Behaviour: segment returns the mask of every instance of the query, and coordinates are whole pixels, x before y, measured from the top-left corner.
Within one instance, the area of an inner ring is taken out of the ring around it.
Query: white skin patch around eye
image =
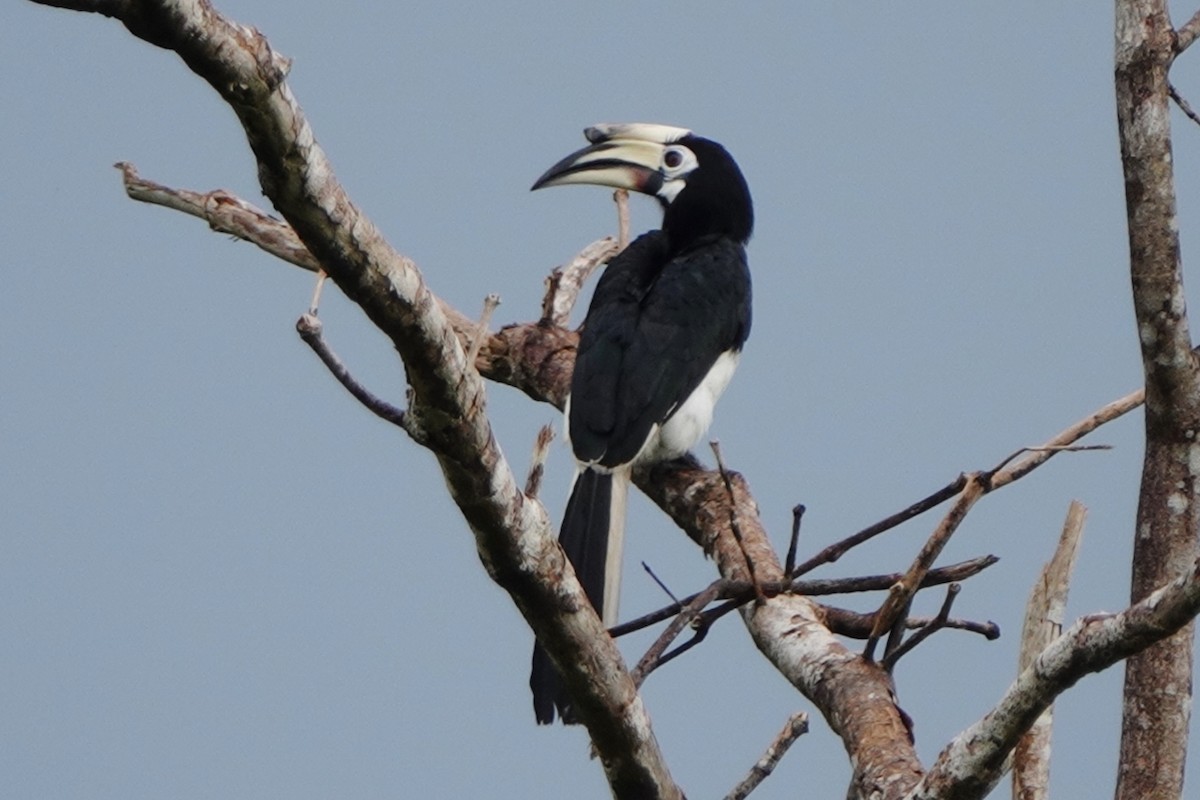
[[[686,184],[686,176],[698,167],[698,161],[694,153],[689,149],[679,145],[668,148],[664,153],[663,164],[659,171],[663,177],[663,183],[656,195],[669,203],[673,201]]]

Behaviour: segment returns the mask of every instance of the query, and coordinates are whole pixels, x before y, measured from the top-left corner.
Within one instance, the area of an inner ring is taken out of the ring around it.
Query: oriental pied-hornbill
[[[536,181],[532,189],[571,184],[594,184],[628,189],[656,197],[663,208],[662,228],[641,235],[609,263],[598,283],[582,327],[566,411],[566,433],[578,464],[559,540],[592,604],[608,627],[616,623],[626,491],[633,465],[679,457],[699,441],[711,423],[714,405],[730,380],[751,326],[751,283],[745,250],[753,225],[752,202],[746,182],[734,160],[721,145],[680,128],[656,124],[604,124],[585,130],[590,145],[560,160]],[[535,645],[531,680],[537,722],[552,724],[556,710],[566,723],[575,721],[569,698],[545,650]]]

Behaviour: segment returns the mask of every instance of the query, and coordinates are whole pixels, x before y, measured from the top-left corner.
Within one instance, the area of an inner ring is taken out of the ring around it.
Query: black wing
[[[573,375],[569,427],[576,458],[610,468],[631,462],[646,442],[654,425],[663,422],[696,389],[721,353],[740,350],[750,330],[750,277],[743,245],[726,237],[705,238],[678,255],[669,257],[667,236],[658,230],[640,237],[608,265],[598,284],[583,327]]]

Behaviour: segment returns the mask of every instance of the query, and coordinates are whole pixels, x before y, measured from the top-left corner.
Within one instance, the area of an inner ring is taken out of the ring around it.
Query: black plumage
[[[749,192],[736,164],[721,145],[674,127],[635,125],[588,129],[592,146],[567,157],[550,169],[535,186],[585,182],[621,186],[657,196],[665,209],[662,228],[640,236],[610,262],[597,284],[580,335],[567,414],[567,433],[579,468],[559,535],[561,544],[591,602],[609,625],[614,624],[625,487],[634,464],[682,456],[702,436],[711,418],[712,407],[731,374],[751,326],[751,284],[745,249],[754,223]],[[570,701],[545,651],[535,648],[531,680],[537,721],[552,723],[556,709],[566,722],[575,721]]]

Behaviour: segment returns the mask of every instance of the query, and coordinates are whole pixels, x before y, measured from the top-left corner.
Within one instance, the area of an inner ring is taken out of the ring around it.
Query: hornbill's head
[[[680,248],[702,236],[723,235],[744,242],[749,239],[753,225],[753,208],[748,188],[739,168],[727,151],[718,143],[695,135],[690,130],[659,124],[629,123],[597,125],[584,130],[590,145],[569,155],[547,170],[534,184],[532,189],[569,184],[593,184],[626,189],[657,197],[664,209],[663,229]]]

